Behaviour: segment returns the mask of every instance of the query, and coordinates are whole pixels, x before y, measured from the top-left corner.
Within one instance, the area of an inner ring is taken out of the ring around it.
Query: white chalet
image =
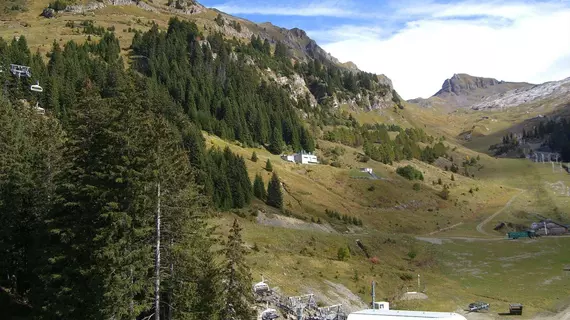
[[[360,168],[360,169],[361,172],[365,172],[371,174],[373,173],[373,169],[371,168]]]
[[[301,151],[300,153],[296,153],[292,155],[282,155],[281,158],[285,161],[298,163],[305,164],[318,164],[318,161],[317,156],[312,153]]]

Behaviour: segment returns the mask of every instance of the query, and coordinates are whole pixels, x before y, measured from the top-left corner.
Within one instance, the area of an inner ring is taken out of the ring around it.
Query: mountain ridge
[[[474,76],[464,73],[456,73],[451,77],[444,81],[440,90],[427,99],[419,98],[408,100],[408,102],[419,104],[420,106],[427,107],[440,106],[449,111],[461,108],[467,108],[490,96],[503,93],[513,89],[528,88],[533,86],[533,84],[522,82],[510,82],[487,77]]]

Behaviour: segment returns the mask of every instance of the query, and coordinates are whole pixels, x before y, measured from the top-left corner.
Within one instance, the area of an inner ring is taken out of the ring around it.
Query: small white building
[[[361,172],[365,172],[371,174],[373,173],[373,169],[371,168],[360,168],[360,169]]]
[[[317,156],[312,153],[308,153],[303,151],[295,154],[294,157],[296,163],[309,164],[318,164]]]
[[[281,155],[281,158],[285,161],[298,163],[305,164],[318,164],[318,161],[317,156],[312,153],[304,152],[306,151],[301,151],[300,153],[296,153],[292,155]]]

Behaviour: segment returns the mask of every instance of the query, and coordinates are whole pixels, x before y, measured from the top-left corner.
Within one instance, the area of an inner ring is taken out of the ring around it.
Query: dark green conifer
[[[255,197],[263,201],[265,201],[267,196],[265,187],[262,176],[258,173],[255,178],[254,180],[253,189]]]
[[[283,205],[283,197],[281,187],[281,183],[276,173],[274,172],[270,181],[268,185],[267,192],[267,204],[276,208],[277,208],[281,209]]]
[[[224,301],[221,319],[225,320],[236,319],[252,319],[255,314],[252,306],[254,302],[251,287],[252,280],[250,272],[245,260],[246,252],[241,236],[241,228],[235,219],[230,230],[225,251],[225,266],[223,272],[225,283],[223,294]]]

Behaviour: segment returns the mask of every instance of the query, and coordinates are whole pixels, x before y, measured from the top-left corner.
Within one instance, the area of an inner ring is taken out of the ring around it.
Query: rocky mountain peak
[[[534,85],[523,82],[510,82],[502,81],[492,78],[478,77],[463,73],[456,73],[450,78],[444,81],[440,90],[430,98],[426,99],[419,98],[410,100],[408,102],[419,104],[420,106],[427,107],[439,106],[448,111],[452,111],[458,108],[462,108],[469,107],[482,101],[491,96],[504,93],[510,90],[519,89],[531,88]]]
[[[445,80],[443,84],[441,89],[434,95],[439,97],[451,94],[458,95],[462,95],[467,93],[472,92],[478,89],[484,89],[504,83],[504,81],[499,81],[493,78],[476,77],[466,74],[459,73],[461,74],[455,74],[450,78]]]
[[[290,33],[295,36],[299,38],[306,38],[308,37],[305,31],[301,29],[297,28],[293,28],[289,30]]]

